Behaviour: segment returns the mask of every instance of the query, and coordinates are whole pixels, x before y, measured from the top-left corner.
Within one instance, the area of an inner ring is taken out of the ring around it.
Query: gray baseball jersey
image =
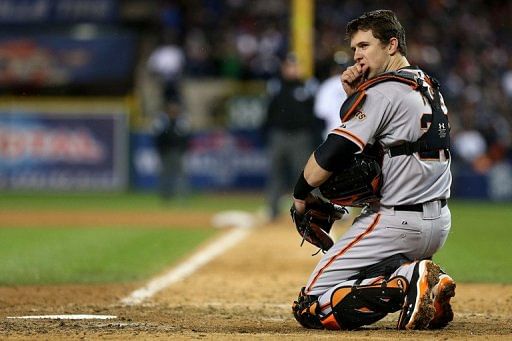
[[[384,148],[398,144],[403,141],[415,141],[428,129],[429,123],[427,118],[432,114],[432,110],[428,102],[422,98],[420,92],[412,90],[410,86],[397,82],[384,82],[368,89],[366,99],[361,109],[353,118],[331,132],[342,136],[352,141],[362,150],[367,143],[374,144],[377,140]],[[440,159],[422,159],[417,153],[410,156],[403,155],[391,158],[387,153],[384,157],[382,168],[383,182],[381,204],[387,206],[421,203],[437,199],[447,199],[450,195],[451,176],[450,169],[450,159],[445,159],[444,152],[440,152]],[[411,69],[407,72],[413,72],[424,78],[423,71]],[[441,97],[442,108],[446,115],[447,109]],[[437,129],[443,129],[447,127],[433,127]]]
[[[450,162],[441,151],[438,159],[422,159],[417,153],[392,157],[385,155],[382,168],[383,176],[382,198],[380,202],[364,209],[360,216],[356,218],[349,229],[322,258],[312,273],[306,285],[306,294],[319,296],[322,314],[329,313],[331,294],[337,287],[354,284],[353,277],[359,274],[362,268],[373,265],[393,255],[401,254],[413,261],[430,257],[442,247],[448,235],[451,225],[451,214],[446,202],[441,200],[449,198],[451,181]],[[385,149],[403,141],[415,142],[428,128],[432,111],[429,104],[418,91],[403,83],[388,81],[376,85],[366,90],[367,95],[363,106],[352,118],[333,130],[331,134],[337,134],[346,138],[355,143],[362,152],[366,144],[380,143]],[[402,274],[411,280],[413,263],[401,266],[396,273]],[[394,209],[396,205],[418,205],[418,210]],[[423,78],[423,72],[418,69],[407,69]],[[447,114],[446,106],[442,103],[442,110]],[[441,126],[434,129],[446,129]]]

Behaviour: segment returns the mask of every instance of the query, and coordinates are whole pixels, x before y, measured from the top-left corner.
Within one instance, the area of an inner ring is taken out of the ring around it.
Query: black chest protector
[[[389,148],[388,152],[391,157],[402,155],[410,155],[417,152],[421,158],[428,158],[439,159],[439,153],[444,152],[445,158],[449,158],[450,138],[450,128],[448,117],[443,111],[441,105],[441,98],[439,90],[439,84],[436,80],[425,75],[425,80],[407,71],[393,71],[381,75],[367,81],[359,86],[356,92],[349,97],[343,104],[340,110],[340,115],[342,122],[346,122],[356,114],[357,114],[363,103],[366,96],[366,90],[380,83],[388,81],[395,81],[407,84],[415,90],[420,92],[424,99],[427,100],[432,110],[432,115],[425,114],[421,119],[421,127],[428,130],[416,141],[405,141]],[[429,83],[430,89],[425,83]]]

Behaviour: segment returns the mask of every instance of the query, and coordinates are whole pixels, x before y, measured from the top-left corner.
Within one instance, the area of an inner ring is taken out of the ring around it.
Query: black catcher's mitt
[[[322,184],[319,188],[322,195],[333,203],[340,205],[361,207],[370,202],[377,201],[380,199],[381,175],[381,169],[379,161],[377,157],[371,156],[363,153],[354,156],[352,163],[348,168],[338,172],[334,172],[327,181]]]
[[[323,200],[315,196],[311,195],[306,200],[306,210],[304,214],[298,213],[293,204],[290,210],[292,219],[296,226],[298,233],[302,236],[303,240],[301,246],[305,240],[326,252],[334,243],[329,233],[335,220],[341,219],[342,216],[347,212],[345,208]]]

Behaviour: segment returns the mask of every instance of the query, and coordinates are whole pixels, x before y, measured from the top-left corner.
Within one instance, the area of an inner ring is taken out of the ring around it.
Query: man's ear
[[[388,46],[388,51],[389,55],[394,55],[397,51],[398,53],[398,39],[393,37],[394,38],[390,38]]]

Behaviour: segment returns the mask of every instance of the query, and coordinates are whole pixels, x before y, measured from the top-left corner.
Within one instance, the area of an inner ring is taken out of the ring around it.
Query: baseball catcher
[[[302,238],[326,251],[312,272],[292,307],[293,315],[301,325],[308,328],[337,330],[358,328],[378,321],[389,313],[401,310],[396,329],[432,329],[445,327],[454,318],[449,299],[455,295],[455,281],[430,259],[443,246],[451,227],[451,214],[448,204],[451,183],[450,128],[447,109],[437,81],[419,68],[408,64],[404,30],[395,14],[388,10],[376,10],[362,15],[347,24],[347,36],[356,61],[341,74],[342,85],[348,97],[340,109],[340,124],[311,155],[294,187],[292,213],[293,220]],[[333,221],[338,218],[336,211],[340,206],[365,206],[349,228],[335,243],[327,236]],[[328,201],[324,201],[311,193],[316,187]]]

